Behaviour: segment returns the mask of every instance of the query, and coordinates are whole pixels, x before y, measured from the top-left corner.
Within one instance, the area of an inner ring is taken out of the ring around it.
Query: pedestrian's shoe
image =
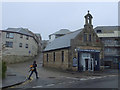
[[[39,79],[39,77],[36,77],[36,79]]]
[[[28,80],[31,80],[31,78],[28,78]]]

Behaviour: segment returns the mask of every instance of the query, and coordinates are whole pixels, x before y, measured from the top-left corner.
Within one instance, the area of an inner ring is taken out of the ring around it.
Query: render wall
[[[24,56],[12,55],[4,55],[6,56],[2,56],[2,60],[6,62],[7,63],[16,63],[28,61],[33,60],[35,58],[32,56]]]
[[[32,58],[37,55],[38,48],[38,44],[36,42],[34,38],[29,36],[29,38],[27,41],[26,36],[27,35],[23,35],[23,38],[20,38],[20,34],[16,33],[14,33],[14,38],[12,39],[6,38],[6,32],[2,32],[2,43],[5,44],[6,44],[6,41],[10,41],[13,42],[13,48],[11,48],[5,47],[2,51],[2,60],[3,60],[10,63],[16,62],[25,61],[31,58]],[[19,47],[19,44],[22,43],[22,47]],[[26,44],[28,44],[28,48],[25,47]]]

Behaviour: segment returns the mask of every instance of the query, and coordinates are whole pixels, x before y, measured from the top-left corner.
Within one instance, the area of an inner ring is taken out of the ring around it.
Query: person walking
[[[29,81],[31,76],[32,76],[32,75],[34,71],[36,75],[36,79],[38,79],[38,73],[36,67],[37,69],[37,64],[35,60],[31,66],[30,64],[30,70],[31,72],[28,78]]]

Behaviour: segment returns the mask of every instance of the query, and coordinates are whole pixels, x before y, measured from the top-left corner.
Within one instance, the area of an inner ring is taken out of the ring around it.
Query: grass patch
[[[6,75],[7,67],[6,63],[2,61],[0,61],[0,78],[3,78],[1,79],[5,78]]]

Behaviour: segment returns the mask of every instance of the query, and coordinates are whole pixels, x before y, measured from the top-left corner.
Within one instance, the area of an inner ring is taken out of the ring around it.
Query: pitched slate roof
[[[34,33],[30,31],[26,28],[9,28],[5,30],[1,30],[5,32],[10,32],[17,33],[29,36],[33,37],[36,42],[38,43],[38,38]]]
[[[49,35],[61,34],[65,34],[70,33],[70,30],[66,29],[62,29],[52,34]]]
[[[28,29],[24,28],[9,28],[5,30],[1,30],[4,31],[12,32],[19,33],[31,36],[33,36],[33,35]]]
[[[78,29],[80,30],[75,31],[60,37],[55,39],[55,40],[48,44],[44,50],[44,51],[48,51],[58,49],[70,47],[70,40],[75,38],[82,30],[83,29]]]

